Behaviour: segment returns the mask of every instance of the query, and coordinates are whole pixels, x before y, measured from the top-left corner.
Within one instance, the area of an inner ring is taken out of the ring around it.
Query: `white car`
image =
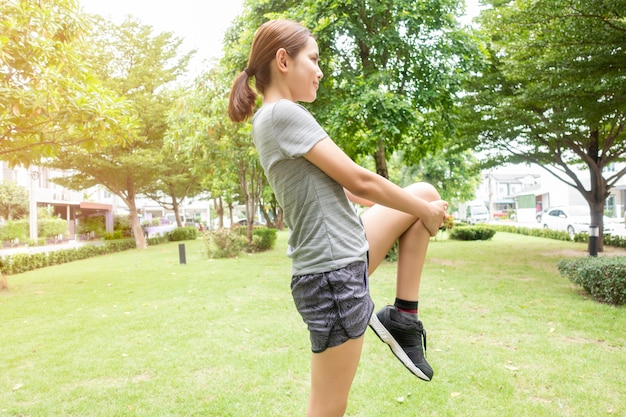
[[[588,233],[591,220],[590,211],[589,207],[585,206],[563,206],[559,207],[554,207],[547,210],[541,215],[541,222],[544,228],[555,230],[566,231],[572,239],[576,233]],[[610,234],[612,229],[612,222],[608,217],[604,216],[603,220],[604,234]]]

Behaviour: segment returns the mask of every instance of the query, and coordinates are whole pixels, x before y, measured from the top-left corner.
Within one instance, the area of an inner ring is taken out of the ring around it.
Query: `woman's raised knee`
[[[405,187],[405,190],[414,195],[428,201],[433,201],[440,200],[441,196],[435,187],[428,183],[424,182],[417,182]]]

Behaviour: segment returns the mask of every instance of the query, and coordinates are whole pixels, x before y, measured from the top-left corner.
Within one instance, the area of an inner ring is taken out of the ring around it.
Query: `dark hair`
[[[235,78],[230,92],[228,114],[231,120],[235,122],[241,122],[247,120],[254,112],[258,93],[250,86],[249,79],[255,76],[255,88],[259,93],[264,94],[265,89],[271,80],[271,64],[279,48],[284,48],[290,56],[295,58],[300,51],[308,43],[308,38],[312,36],[311,32],[300,24],[294,21],[281,19],[269,21],[260,26],[254,36],[247,67]]]

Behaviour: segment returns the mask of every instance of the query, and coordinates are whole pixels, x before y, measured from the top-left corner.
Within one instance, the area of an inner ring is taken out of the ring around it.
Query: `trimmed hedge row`
[[[495,235],[496,231],[490,227],[482,226],[455,226],[450,230],[449,235],[450,238],[456,240],[468,241],[485,240],[489,240]]]
[[[489,225],[488,227],[498,231],[521,234],[531,236],[548,238],[557,240],[570,241],[572,240],[567,232],[562,231],[558,231],[542,228],[537,228],[519,227],[511,225]],[[613,235],[604,235],[604,244],[609,246],[618,247],[626,247],[626,239],[622,237]],[[577,233],[572,241],[584,243],[588,242],[588,233]]]
[[[24,253],[20,253],[0,258],[0,273],[4,275],[16,274],[40,268],[71,262],[96,256],[118,252],[130,249],[136,248],[136,243],[134,238],[130,238],[115,240],[111,240],[120,235],[116,232],[105,236],[105,243],[101,245],[85,245],[80,247],[67,249],[62,249],[45,253],[36,253],[32,254]],[[197,238],[199,232],[195,227],[191,226],[178,228],[163,236],[159,236],[146,239],[148,245],[151,246],[164,243],[171,241],[192,240]]]
[[[586,258],[564,259],[558,263],[558,269],[562,276],[566,277],[575,284],[579,285],[597,301],[604,303],[616,305],[622,305],[626,304],[626,257],[584,257]]]
[[[74,261],[135,248],[136,244],[134,239],[123,239],[125,240],[111,241],[101,245],[85,245],[77,248],[63,249],[46,253],[33,253],[35,254],[21,253],[7,256],[0,260],[0,274],[8,275],[21,273],[49,266],[57,265]]]

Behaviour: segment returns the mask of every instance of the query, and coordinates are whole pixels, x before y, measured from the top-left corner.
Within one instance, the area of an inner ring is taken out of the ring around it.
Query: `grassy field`
[[[208,260],[202,253],[202,241],[186,242],[187,265],[178,264],[178,245],[174,243],[76,262],[9,277],[9,291],[0,292],[0,416],[150,416],[206,416],[219,417],[303,416],[306,404],[309,372],[309,336],[292,304],[289,288],[290,261],[285,257],[286,233],[280,233],[276,250],[227,260]],[[428,359],[435,371],[433,382],[425,383],[412,376],[368,329],[361,365],[352,390],[347,416],[356,417],[421,416],[539,417],[570,416],[626,416],[626,309],[596,303],[557,273],[556,264],[562,257],[585,256],[586,245],[501,233],[488,242],[432,241],[422,287],[419,313],[428,332]],[[395,264],[387,263],[371,277],[372,296],[378,308],[393,300]]]

